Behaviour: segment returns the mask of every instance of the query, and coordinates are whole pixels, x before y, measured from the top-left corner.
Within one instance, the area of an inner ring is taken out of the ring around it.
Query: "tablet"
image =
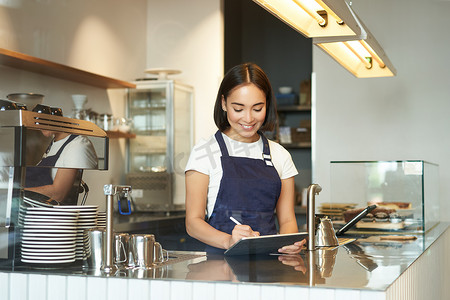
[[[239,255],[262,254],[279,253],[278,249],[284,246],[289,245],[302,240],[308,237],[308,232],[300,232],[302,233],[285,234],[269,235],[254,237],[245,237],[238,241],[225,251],[224,255]]]

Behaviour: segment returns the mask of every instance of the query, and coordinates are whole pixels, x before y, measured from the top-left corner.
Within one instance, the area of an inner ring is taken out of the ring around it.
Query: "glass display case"
[[[369,205],[376,204],[377,208],[355,225],[356,229],[363,230],[402,231],[415,231],[420,232],[428,230],[439,222],[439,170],[438,165],[420,160],[406,160],[402,161],[332,161],[330,165],[331,191],[331,203],[319,203],[319,212],[331,215],[336,223],[345,222]]]
[[[193,145],[193,88],[189,86],[170,80],[147,80],[136,82],[137,88],[128,90],[128,105],[127,110],[128,116],[133,122],[132,133],[136,134],[136,138],[129,141],[128,154],[128,164],[127,183],[133,187],[133,198],[136,211],[170,211],[184,208],[184,196],[185,192],[184,179],[184,168]]]

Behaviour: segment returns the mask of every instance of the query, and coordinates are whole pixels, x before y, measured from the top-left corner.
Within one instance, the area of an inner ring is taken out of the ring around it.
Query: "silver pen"
[[[234,218],[235,217],[230,216],[230,220],[232,221],[237,225],[243,225],[238,221]]]

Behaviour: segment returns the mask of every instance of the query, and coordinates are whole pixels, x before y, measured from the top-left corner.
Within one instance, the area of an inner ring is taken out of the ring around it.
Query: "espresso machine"
[[[42,130],[61,132],[88,137],[95,149],[98,160],[98,166],[95,170],[108,170],[108,150],[109,140],[105,132],[92,122],[54,115],[35,112],[22,109],[0,111],[0,165],[0,269],[11,270],[20,269],[23,265],[20,252],[21,228],[19,221],[19,210],[24,200],[24,187],[27,166],[36,166],[45,152],[50,140],[42,135]]]

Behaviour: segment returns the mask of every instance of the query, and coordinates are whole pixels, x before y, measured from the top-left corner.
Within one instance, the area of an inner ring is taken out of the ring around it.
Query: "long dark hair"
[[[274,100],[273,91],[269,79],[263,70],[257,65],[253,63],[245,63],[236,66],[229,70],[225,75],[221,83],[217,96],[214,108],[214,120],[217,127],[222,132],[230,127],[226,113],[222,108],[222,96],[224,97],[225,101],[232,90],[241,85],[252,83],[253,84],[263,91],[266,97],[266,117],[260,130],[265,131],[270,131],[274,129],[277,119],[276,103]]]

